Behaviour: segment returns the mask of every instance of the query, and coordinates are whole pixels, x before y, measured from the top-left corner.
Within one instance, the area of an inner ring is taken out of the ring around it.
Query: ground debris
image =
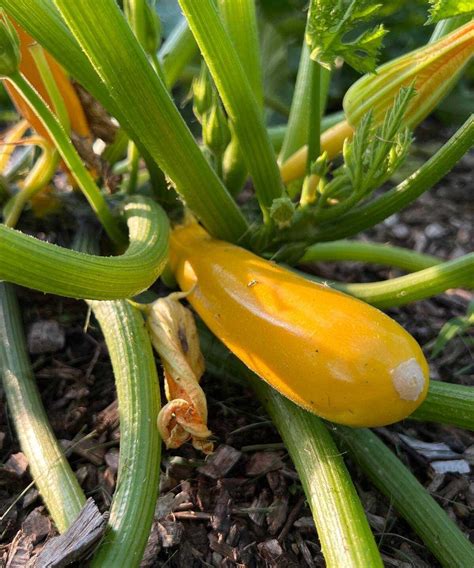
[[[215,452],[206,459],[206,464],[198,468],[199,472],[213,479],[218,479],[225,476],[237,463],[241,459],[242,453],[230,446],[222,444],[217,448]]]
[[[106,519],[99,511],[93,499],[89,498],[77,518],[65,533],[49,540],[31,565],[31,568],[61,568],[81,559],[87,556],[102,537],[104,533],[106,525]]]

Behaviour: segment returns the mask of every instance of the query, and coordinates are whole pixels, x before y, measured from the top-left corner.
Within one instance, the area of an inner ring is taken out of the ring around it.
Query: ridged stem
[[[104,257],[86,254],[60,247],[40,240],[0,224],[0,279],[5,280],[45,292],[76,298],[101,299],[114,299],[130,297],[148,288],[161,273],[167,260],[169,229],[168,219],[161,207],[147,198],[137,196],[125,206],[124,213],[129,229],[129,247],[122,256],[112,257]]]
[[[0,281],[0,368],[9,411],[19,439],[21,448],[28,461],[31,475],[47,508],[60,532],[64,532],[77,517],[85,501],[85,496],[61,449],[49,423],[31,368],[26,347],[21,317],[13,285]]]
[[[141,313],[126,301],[109,301],[105,302],[90,302],[95,316],[100,324],[110,356],[114,372],[120,419],[120,444],[119,467],[115,492],[112,501],[107,530],[92,562],[92,567],[113,568],[120,566],[134,568],[140,565],[152,523],[158,494],[161,445],[156,422],[160,404],[160,396],[155,364],[150,342]]]
[[[243,66],[214,4],[213,0],[179,0],[180,5],[211,73],[233,127],[254,185],[259,202],[266,219],[268,219],[268,209],[274,199],[280,197],[283,191],[283,186],[274,154],[263,120],[260,108],[253,94]]]
[[[114,0],[83,0],[79,3],[62,0],[54,0],[55,4],[94,67],[129,123],[133,124],[140,140],[150,154],[174,182],[178,191],[189,207],[213,235],[226,240],[238,241],[247,230],[247,224],[241,212],[215,173],[209,165],[175,105],[167,89],[152,67]]]
[[[342,240],[325,243],[319,243],[308,247],[299,261],[300,263],[313,262],[318,262],[357,261],[381,264],[400,268],[412,272],[425,269],[442,263],[442,260],[433,256],[386,244],[355,241]]]

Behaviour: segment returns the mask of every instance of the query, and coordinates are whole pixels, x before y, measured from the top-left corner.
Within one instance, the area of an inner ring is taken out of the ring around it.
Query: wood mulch
[[[224,567],[322,567],[324,563],[316,531],[295,469],[274,427],[252,393],[239,385],[218,382],[207,377],[202,384],[209,400],[209,425],[216,438],[216,452],[206,459],[189,445],[163,454],[160,496],[156,506],[155,518],[142,566],[193,567],[209,566]],[[92,497],[102,513],[108,509],[115,488],[120,436],[112,372],[98,325],[93,321],[86,330],[87,306],[83,303],[21,289],[20,297],[33,367],[52,426],[63,447],[70,450],[70,461],[87,496]],[[0,468],[0,566],[17,567],[29,565],[43,566],[75,565],[88,565],[84,555],[101,531],[101,516],[92,515],[95,535],[88,534],[79,551],[66,547],[70,557],[44,563],[39,552],[57,554],[53,538],[57,534],[30,479],[26,457],[22,455],[4,404],[0,406],[0,449],[3,464]],[[464,532],[474,538],[474,479],[471,473],[453,473],[450,462],[462,460],[471,470],[474,465],[474,434],[451,427],[408,421],[377,431]],[[474,237],[472,190],[473,154],[466,156],[449,176],[409,208],[361,237],[390,243],[452,259],[473,249]],[[437,561],[405,522],[398,517],[389,500],[379,494],[348,459],[350,469],[387,566],[424,568],[438,566]],[[453,290],[435,298],[389,312],[418,339],[428,356],[443,324],[451,318],[464,315],[473,295],[463,290]],[[454,339],[439,357],[431,360],[432,378],[473,385],[472,336]],[[320,264],[316,268],[323,277],[349,281],[373,281],[402,274],[396,270],[345,262],[338,265]],[[432,447],[424,450],[419,441],[447,444],[449,450]],[[85,437],[95,430],[94,439]]]

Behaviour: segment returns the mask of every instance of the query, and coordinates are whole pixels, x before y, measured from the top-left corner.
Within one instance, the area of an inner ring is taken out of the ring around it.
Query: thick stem
[[[356,241],[341,240],[327,243],[319,243],[308,247],[299,262],[301,263],[314,262],[358,261],[381,264],[400,268],[412,272],[422,270],[442,263],[442,260],[430,255],[415,252],[411,250],[385,244]]]
[[[21,447],[27,458],[32,477],[59,531],[63,533],[77,517],[85,501],[85,497],[52,431],[35,382],[28,357],[19,309],[13,286],[0,281],[0,368],[9,411],[19,439]]]
[[[92,567],[111,568],[119,566],[134,568],[140,565],[152,523],[158,493],[161,445],[156,422],[160,405],[160,396],[155,364],[149,338],[140,312],[126,301],[91,302],[92,309],[100,324],[110,356],[114,372],[120,419],[120,454],[116,489],[112,501],[107,531],[92,563]]]
[[[180,5],[199,46],[219,92],[228,115],[231,120],[249,172],[252,177],[258,199],[266,219],[269,219],[268,210],[274,199],[280,197],[283,191],[283,187],[275,157],[263,120],[262,115],[243,67],[215,6],[213,0],[201,0],[197,2],[190,0],[180,0]]]
[[[460,258],[449,261],[400,277],[385,281],[358,284],[323,281],[328,285],[356,297],[381,309],[400,306],[437,295],[451,288],[461,287],[474,288],[474,252]],[[301,273],[306,277],[321,283],[322,279]]]
[[[124,208],[129,229],[130,245],[122,256],[106,257],[85,254],[63,248],[37,239],[0,224],[0,278],[11,282],[42,291],[75,298],[102,299],[114,299],[131,297],[148,288],[162,272],[167,261],[169,229],[167,216],[157,204],[145,198],[136,196]]]
[[[143,50],[137,41],[114,0],[83,0],[79,3],[62,0],[55,0],[56,5],[89,59],[129,122],[133,124],[141,142],[174,182],[177,190],[190,208],[214,236],[231,241],[238,241],[247,230],[247,224],[241,212],[215,173],[209,165],[176,107],[167,89],[151,66]]]

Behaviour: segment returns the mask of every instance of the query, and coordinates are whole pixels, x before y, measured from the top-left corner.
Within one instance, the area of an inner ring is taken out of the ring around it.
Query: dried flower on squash
[[[158,428],[167,448],[177,448],[190,439],[194,447],[206,453],[213,452],[213,444],[209,440],[211,433],[207,426],[207,404],[205,395],[199,383],[205,368],[204,360],[200,348],[198,334],[192,312],[178,301],[187,294],[179,293],[161,298],[150,304],[147,314],[147,324],[153,345],[161,358],[165,379],[165,390],[168,402],[161,410],[158,417]]]

